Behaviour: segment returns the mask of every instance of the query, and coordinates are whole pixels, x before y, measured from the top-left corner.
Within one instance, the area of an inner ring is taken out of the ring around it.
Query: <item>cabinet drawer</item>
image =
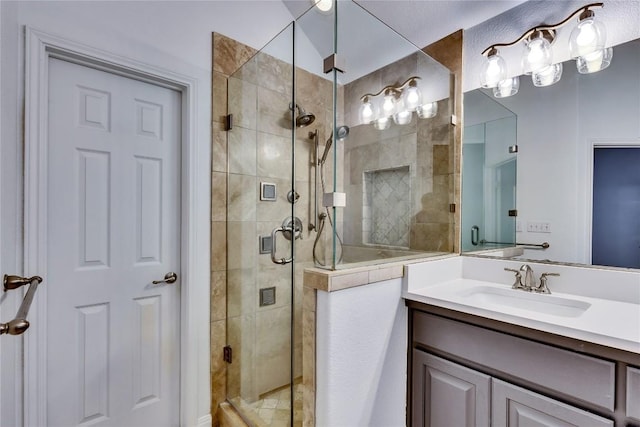
[[[640,422],[640,369],[631,367],[627,367],[627,371],[626,380],[627,384],[626,397],[626,413],[627,417]]]
[[[548,426],[572,425],[577,426],[604,427],[613,426],[615,422],[554,400],[530,391],[499,380],[492,379],[492,425],[501,426],[521,426],[525,425]]]
[[[431,348],[465,359],[471,362],[484,366],[513,378],[520,379],[556,394],[565,395],[610,411],[614,411],[615,363],[591,357],[532,341],[425,313],[414,311],[413,341]]]

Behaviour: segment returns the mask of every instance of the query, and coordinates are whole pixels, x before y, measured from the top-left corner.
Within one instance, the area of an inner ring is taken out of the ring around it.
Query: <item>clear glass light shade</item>
[[[416,109],[416,112],[419,118],[432,118],[436,116],[438,109],[437,102],[430,102],[432,103],[427,103],[420,106]]]
[[[498,54],[496,53],[487,57],[486,61],[482,64],[480,78],[482,88],[491,88],[496,87],[498,83],[506,78],[507,72],[506,61]]]
[[[523,69],[525,74],[535,73],[544,69],[552,64],[552,53],[551,46],[548,40],[541,36],[539,36],[532,39],[526,43],[524,54],[522,60]]]
[[[391,117],[396,111],[396,101],[394,96],[390,94],[389,95],[385,95],[384,98],[381,109],[381,116],[384,117]]]
[[[518,92],[519,88],[519,78],[517,75],[516,77],[508,78],[502,81],[493,89],[493,93],[496,98],[503,98],[508,97],[514,95]]]
[[[415,111],[416,108],[422,104],[422,95],[420,91],[417,86],[407,86],[403,91],[402,96],[402,100],[406,109],[411,112]]]
[[[398,125],[406,125],[410,123],[412,116],[412,112],[407,109],[404,100],[404,96],[397,101],[396,107],[396,111],[393,116],[393,121]]]
[[[572,30],[569,41],[569,47],[571,58],[576,58],[590,54],[604,49],[606,38],[606,27],[592,16],[591,17],[581,20],[576,27]]]
[[[599,50],[576,58],[576,65],[579,73],[584,74],[594,73],[602,70],[608,67],[611,62],[613,54],[613,50],[611,47],[605,49]]]
[[[376,114],[374,105],[367,99],[361,105],[359,109],[359,118],[361,124],[370,124],[376,118]]]
[[[563,71],[562,63],[558,63],[549,66],[537,72],[532,73],[532,81],[535,87],[543,87],[552,85],[558,82],[562,75],[562,69]]]
[[[387,117],[383,117],[379,118],[373,122],[375,129],[380,130],[385,130],[390,128],[391,124],[391,120]]]

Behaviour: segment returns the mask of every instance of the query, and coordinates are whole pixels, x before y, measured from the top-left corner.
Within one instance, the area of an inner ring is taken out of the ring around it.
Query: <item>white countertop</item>
[[[551,291],[551,295],[530,293],[525,291],[511,289],[511,284],[504,284],[462,277],[454,277],[458,274],[444,274],[440,267],[437,271],[419,272],[412,277],[409,270],[402,295],[406,299],[467,313],[581,340],[640,354],[640,304],[617,300]],[[565,313],[550,314],[554,309],[546,313],[534,308],[537,303],[546,303],[545,298],[552,298],[561,305],[564,301],[587,308],[583,311],[570,309]],[[523,299],[523,303],[514,307],[505,302],[497,303],[491,298],[472,298],[468,296],[479,290],[487,294],[511,297]],[[433,280],[434,276],[440,276],[437,280]]]

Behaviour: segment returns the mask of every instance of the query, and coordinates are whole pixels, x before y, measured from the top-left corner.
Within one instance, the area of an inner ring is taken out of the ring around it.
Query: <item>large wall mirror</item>
[[[547,87],[534,87],[529,76],[520,76],[520,91],[514,97],[496,99],[491,90],[478,89],[465,93],[464,102],[462,247],[464,252],[512,246],[516,243],[530,244],[519,257],[524,259],[633,268],[640,269],[640,39],[615,46],[613,60],[607,69],[591,74],[578,74],[574,61],[565,62],[561,81]],[[517,209],[517,216],[509,216],[509,210]],[[547,242],[549,247],[534,246]]]

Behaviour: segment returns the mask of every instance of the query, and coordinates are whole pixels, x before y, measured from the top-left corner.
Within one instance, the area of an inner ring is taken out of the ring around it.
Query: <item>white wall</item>
[[[0,236],[0,273],[17,274],[22,273],[21,222],[22,109],[24,101],[24,27],[27,26],[121,56],[191,77],[197,81],[195,128],[194,132],[201,158],[203,175],[197,178],[202,184],[196,194],[204,209],[198,210],[198,224],[208,224],[210,195],[208,167],[210,154],[211,86],[211,32],[218,32],[259,49],[294,19],[280,1],[126,1],[4,1],[0,3],[0,155]],[[15,402],[5,397],[20,394],[20,384],[15,383],[15,373],[20,371],[20,338],[3,336],[0,350],[0,425],[19,425],[21,421]],[[198,374],[202,380],[199,399],[196,403],[198,419],[206,419],[209,413],[208,366],[209,350],[205,344],[198,362],[208,368]],[[206,231],[198,242],[202,268],[195,281],[203,294],[209,295],[208,267],[209,239]],[[19,297],[15,292],[0,296],[0,321],[7,321],[15,315]],[[208,343],[208,315],[200,320],[199,333],[202,343]]]
[[[406,422],[407,340],[407,310],[401,297],[402,279],[395,279],[329,293],[318,291],[316,318],[316,426],[378,426],[383,427],[404,426]]]

